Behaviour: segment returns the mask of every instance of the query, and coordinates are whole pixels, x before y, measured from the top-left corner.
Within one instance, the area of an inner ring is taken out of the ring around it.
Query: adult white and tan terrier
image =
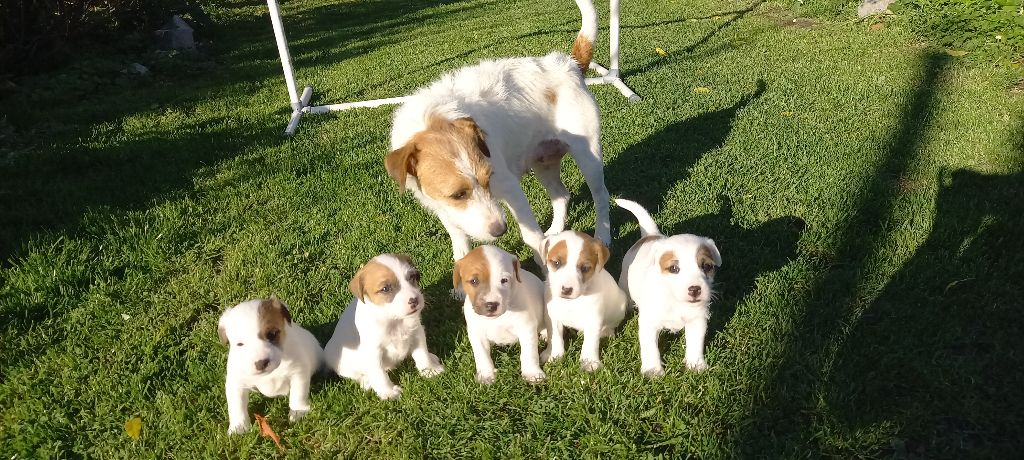
[[[678,331],[685,329],[685,361],[688,368],[698,371],[705,370],[704,344],[712,296],[712,285],[716,271],[722,264],[720,253],[713,240],[692,234],[662,235],[650,214],[641,206],[629,200],[617,199],[615,204],[635,214],[640,226],[642,238],[628,250],[623,260],[619,283],[638,307],[638,330],[643,374],[653,377],[664,374],[658,343],[658,336],[662,330]]]

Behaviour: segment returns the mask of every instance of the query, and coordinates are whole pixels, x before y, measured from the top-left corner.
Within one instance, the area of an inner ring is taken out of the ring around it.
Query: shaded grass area
[[[667,377],[654,381],[640,377],[635,316],[603,345],[606,368],[592,375],[578,370],[579,339],[572,340],[566,361],[545,366],[550,381],[533,387],[518,380],[516,350],[497,351],[498,383],[482,388],[473,381],[473,362],[458,304],[446,296],[452,274],[444,229],[410,197],[399,195],[384,170],[390,107],[304,118],[296,137],[281,137],[288,108],[265,7],[261,2],[230,2],[214,16],[222,27],[209,55],[187,65],[161,67],[152,79],[121,88],[105,88],[58,105],[59,91],[0,100],[15,135],[0,162],[0,256],[0,451],[21,457],[94,456],[268,457],[277,454],[273,444],[255,434],[229,438],[222,384],[225,355],[214,330],[219,311],[244,299],[276,293],[291,305],[294,318],[326,342],[349,295],[346,284],[361,263],[382,252],[408,252],[424,274],[428,342],[448,368],[443,376],[425,381],[408,364],[392,374],[405,390],[401,401],[384,403],[347,381],[321,375],[313,382],[313,412],[299,424],[287,423],[287,401],[252,398],[249,409],[267,415],[293,457],[377,456],[563,457],[572,455],[757,456],[1005,456],[1021,449],[1022,379],[1015,315],[1021,308],[1024,171],[1024,97],[1007,89],[1021,74],[964,62],[916,43],[898,24],[880,31],[849,21],[792,21],[792,14],[774,2],[632,2],[623,8],[623,72],[644,101],[630,105],[610,87],[593,87],[601,108],[607,184],[612,194],[639,201],[653,211],[665,232],[695,232],[714,238],[723,254],[705,374],[684,372],[681,337],[667,334],[661,342]],[[282,5],[301,83],[315,85],[320,103],[404,94],[447,70],[479,59],[568,49],[578,24],[572,2],[355,2],[310,0]],[[567,162],[563,177],[574,196],[568,219],[573,228],[590,232],[595,219],[577,168]],[[639,231],[629,214],[613,209],[613,275]],[[551,218],[542,190],[531,176],[525,186],[542,223]],[[497,243],[528,260],[529,253],[513,231]],[[125,436],[123,423],[136,415],[144,421],[140,440]]]

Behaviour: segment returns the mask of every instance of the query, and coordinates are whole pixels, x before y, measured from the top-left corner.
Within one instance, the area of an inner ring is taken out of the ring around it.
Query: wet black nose
[[[262,371],[266,368],[269,363],[269,359],[263,359],[255,362],[255,366],[257,371]]]
[[[701,287],[699,286],[690,286],[688,289],[689,294],[693,297],[698,297],[701,293]]]
[[[410,299],[409,297],[408,304],[411,306],[417,306],[419,303],[419,299],[416,297],[411,297]]]
[[[496,311],[500,303],[496,302],[486,302],[484,306],[485,306],[485,310],[489,313],[492,313]]]
[[[490,234],[495,237],[499,237],[506,233],[507,229],[507,225],[503,222],[495,222],[490,225],[489,230]]]
[[[572,295],[573,291],[573,287],[562,287],[561,290],[561,295],[566,296]]]

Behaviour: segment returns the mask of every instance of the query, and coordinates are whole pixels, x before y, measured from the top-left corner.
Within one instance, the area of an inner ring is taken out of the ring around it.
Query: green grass
[[[797,20],[781,4],[719,1],[624,1],[622,68],[628,82],[645,100],[631,105],[611,87],[593,87],[600,106],[607,181],[611,194],[637,200],[653,210],[665,231],[699,233],[716,239],[724,258],[707,349],[710,369],[701,375],[683,371],[683,341],[671,334],[661,340],[668,374],[658,381],[640,377],[635,315],[602,347],[606,368],[592,375],[578,370],[579,340],[572,340],[567,361],[545,366],[549,382],[531,387],[518,378],[516,350],[495,352],[499,380],[491,387],[478,386],[459,304],[448,298],[451,264],[446,233],[410,196],[399,194],[383,169],[391,107],[305,117],[295,138],[280,136],[289,110],[264,3],[229,1],[212,10],[218,24],[208,56],[149,57],[153,78],[108,80],[52,75],[26,80],[2,105],[0,168],[0,450],[7,457],[266,457],[276,455],[274,444],[254,433],[228,439],[222,374],[226,356],[214,329],[221,310],[242,300],[276,293],[291,305],[294,317],[325,343],[348,296],[347,283],[360,264],[382,252],[408,252],[424,273],[428,341],[448,370],[433,381],[420,378],[409,364],[392,373],[405,390],[399,402],[382,402],[348,381],[320,375],[312,387],[313,412],[297,425],[287,423],[287,401],[253,397],[250,410],[268,415],[292,458],[383,457],[765,456],[1008,457],[1020,452],[1024,413],[1024,350],[1019,339],[1024,270],[1024,101],[1021,71],[956,59],[912,36],[898,20],[877,31],[848,17]],[[451,69],[484,58],[567,50],[579,23],[571,1],[487,2],[293,0],[282,5],[301,83],[314,85],[319,103],[402,95]],[[570,226],[592,231],[592,206],[578,170],[568,162],[563,176],[573,193]],[[629,213],[613,209],[613,271],[639,232]],[[551,218],[541,188],[531,177],[525,186],[542,223]],[[513,231],[498,243],[528,260],[529,252]],[[126,436],[123,423],[138,415],[144,424],[138,441]]]

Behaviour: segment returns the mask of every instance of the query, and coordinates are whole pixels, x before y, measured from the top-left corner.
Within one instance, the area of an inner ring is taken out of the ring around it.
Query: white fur
[[[259,337],[258,308],[263,299],[257,299],[243,302],[225,311],[220,318],[219,325],[222,336],[230,346],[226,369],[225,388],[229,417],[229,434],[246,433],[251,426],[247,405],[249,394],[253,388],[268,397],[289,395],[290,421],[297,421],[310,410],[309,393],[311,376],[319,369],[322,359],[322,349],[318,341],[310,332],[291,321],[286,322],[283,341],[279,347]],[[257,371],[254,363],[266,359],[270,361],[262,371]]]
[[[697,252],[702,244],[710,248],[715,267],[722,266],[721,256],[713,240],[692,234],[683,234],[666,237],[662,235],[648,212],[636,202],[618,199],[615,203],[634,214],[640,223],[642,237],[654,235],[662,237],[631,248],[624,257],[619,284],[634,301],[639,311],[638,330],[641,353],[641,371],[647,376],[658,376],[664,373],[658,346],[658,336],[661,330],[676,332],[684,328],[686,344],[685,359],[688,368],[699,371],[704,370],[707,366],[704,359],[704,343],[710,311],[713,277],[705,273],[696,263]],[[675,274],[662,272],[659,261],[667,251],[672,251],[679,260],[679,272]],[[694,298],[688,291],[692,287],[700,287],[700,294]]]
[[[553,361],[561,358],[565,351],[563,326],[582,331],[584,336],[580,359],[582,370],[593,371],[602,367],[599,351],[600,337],[610,337],[625,316],[627,297],[604,267],[589,267],[597,271],[585,284],[580,269],[580,255],[584,247],[584,240],[574,232],[567,231],[545,239],[543,247],[549,248],[561,241],[565,241],[569,256],[561,268],[548,266],[548,278],[546,282],[545,298],[548,314],[551,320],[551,335],[547,349],[542,355],[542,361]],[[566,289],[571,290],[571,294],[564,294]]]
[[[569,194],[560,180],[558,166],[534,164],[535,154],[544,142],[563,142],[581,170],[592,193],[596,210],[596,235],[606,244],[610,244],[609,195],[605,186],[599,138],[599,114],[596,102],[585,86],[582,75],[573,58],[563,53],[552,53],[547,56],[489,60],[447,74],[410,96],[394,113],[391,140],[392,149],[401,148],[417,133],[425,130],[431,117],[436,115],[451,120],[469,117],[483,130],[493,172],[490,181],[490,192],[475,186],[466,209],[460,210],[424,194],[413,176],[407,176],[406,184],[422,204],[438,216],[451,238],[454,260],[459,260],[470,251],[469,237],[482,241],[490,241],[505,231],[505,217],[497,201],[504,201],[519,225],[524,242],[538,255],[543,234],[521,186],[520,179],[532,168],[552,200],[553,218],[548,234],[560,233],[564,228]],[[557,101],[553,106],[544,94],[553,91]],[[472,175],[460,167],[460,174]]]
[[[490,317],[477,314],[469,297],[465,299],[463,311],[467,323],[468,337],[473,350],[476,367],[476,380],[482,384],[491,384],[495,381],[496,372],[491,355],[491,348],[493,344],[503,345],[520,344],[521,376],[527,381],[533,383],[542,381],[547,377],[540,366],[539,351],[539,336],[547,336],[549,323],[543,303],[543,282],[534,274],[519,268],[517,281],[514,264],[518,264],[516,257],[494,246],[482,246],[488,261],[490,276],[489,293],[485,296],[484,301],[499,303],[494,316]]]
[[[420,288],[408,281],[406,274],[414,268],[394,257],[386,254],[372,259],[390,268],[395,273],[400,285],[392,301],[384,306],[370,303],[369,296],[353,299],[341,314],[335,330],[325,348],[325,360],[328,366],[339,375],[357,382],[365,389],[372,389],[382,400],[398,399],[402,389],[391,381],[388,372],[411,355],[420,374],[427,378],[438,375],[445,370],[437,356],[428,351],[420,316],[424,302]],[[410,308],[409,298],[416,299],[417,308]]]

